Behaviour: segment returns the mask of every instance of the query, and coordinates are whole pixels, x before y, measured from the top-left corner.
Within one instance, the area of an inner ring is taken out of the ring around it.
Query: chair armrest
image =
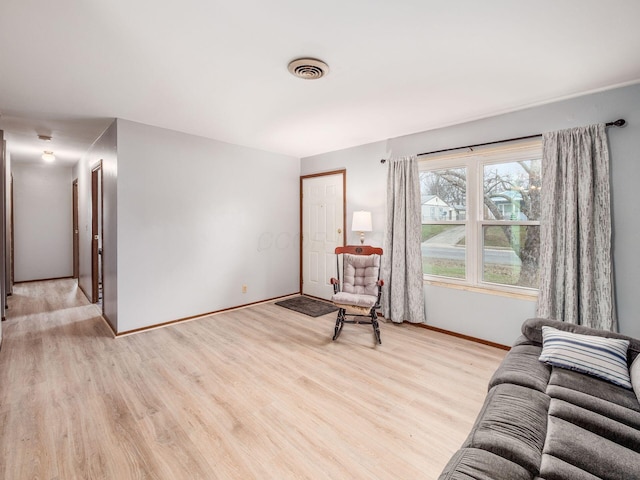
[[[334,294],[337,294],[339,291],[339,280],[335,278],[332,277],[330,280],[331,285],[333,285]]]

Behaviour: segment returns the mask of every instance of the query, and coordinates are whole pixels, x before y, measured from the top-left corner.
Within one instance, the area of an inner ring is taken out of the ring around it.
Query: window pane
[[[422,212],[422,222],[456,220],[465,220],[467,208],[466,193],[466,168],[451,168],[438,170],[424,171],[420,173],[420,177]]]
[[[539,226],[510,226],[483,226],[483,280],[487,282],[524,287],[538,288],[538,263],[540,247],[540,237]]]
[[[495,164],[485,165],[483,178],[484,198],[484,219],[489,220],[524,221],[540,221],[540,159],[535,159]]]
[[[423,272],[426,274],[443,276],[457,278],[466,278],[465,225],[430,224],[428,225],[422,225],[422,244]]]

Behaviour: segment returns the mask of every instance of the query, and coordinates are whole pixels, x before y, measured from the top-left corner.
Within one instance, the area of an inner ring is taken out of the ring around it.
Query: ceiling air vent
[[[289,62],[288,69],[292,75],[304,79],[318,79],[328,74],[329,68],[327,64],[319,60],[310,58],[301,58]]]

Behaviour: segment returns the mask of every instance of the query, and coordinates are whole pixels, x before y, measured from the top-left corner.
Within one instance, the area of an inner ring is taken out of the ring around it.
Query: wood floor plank
[[[267,303],[115,339],[96,306],[89,304],[72,279],[16,284],[3,327],[4,340],[0,358],[0,479],[74,479],[360,479],[435,478],[466,437],[485,398],[487,382],[506,353],[502,350],[408,325],[381,324],[383,345],[376,345],[370,326],[346,325],[338,342],[331,341],[335,314],[313,318]]]

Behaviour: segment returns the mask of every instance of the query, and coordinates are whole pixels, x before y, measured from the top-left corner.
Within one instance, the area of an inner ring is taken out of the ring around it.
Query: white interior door
[[[302,284],[301,289],[303,294],[324,299],[330,299],[333,293],[333,288],[328,279],[336,276],[335,247],[344,245],[345,234],[344,203],[344,188],[345,172],[302,178]]]

